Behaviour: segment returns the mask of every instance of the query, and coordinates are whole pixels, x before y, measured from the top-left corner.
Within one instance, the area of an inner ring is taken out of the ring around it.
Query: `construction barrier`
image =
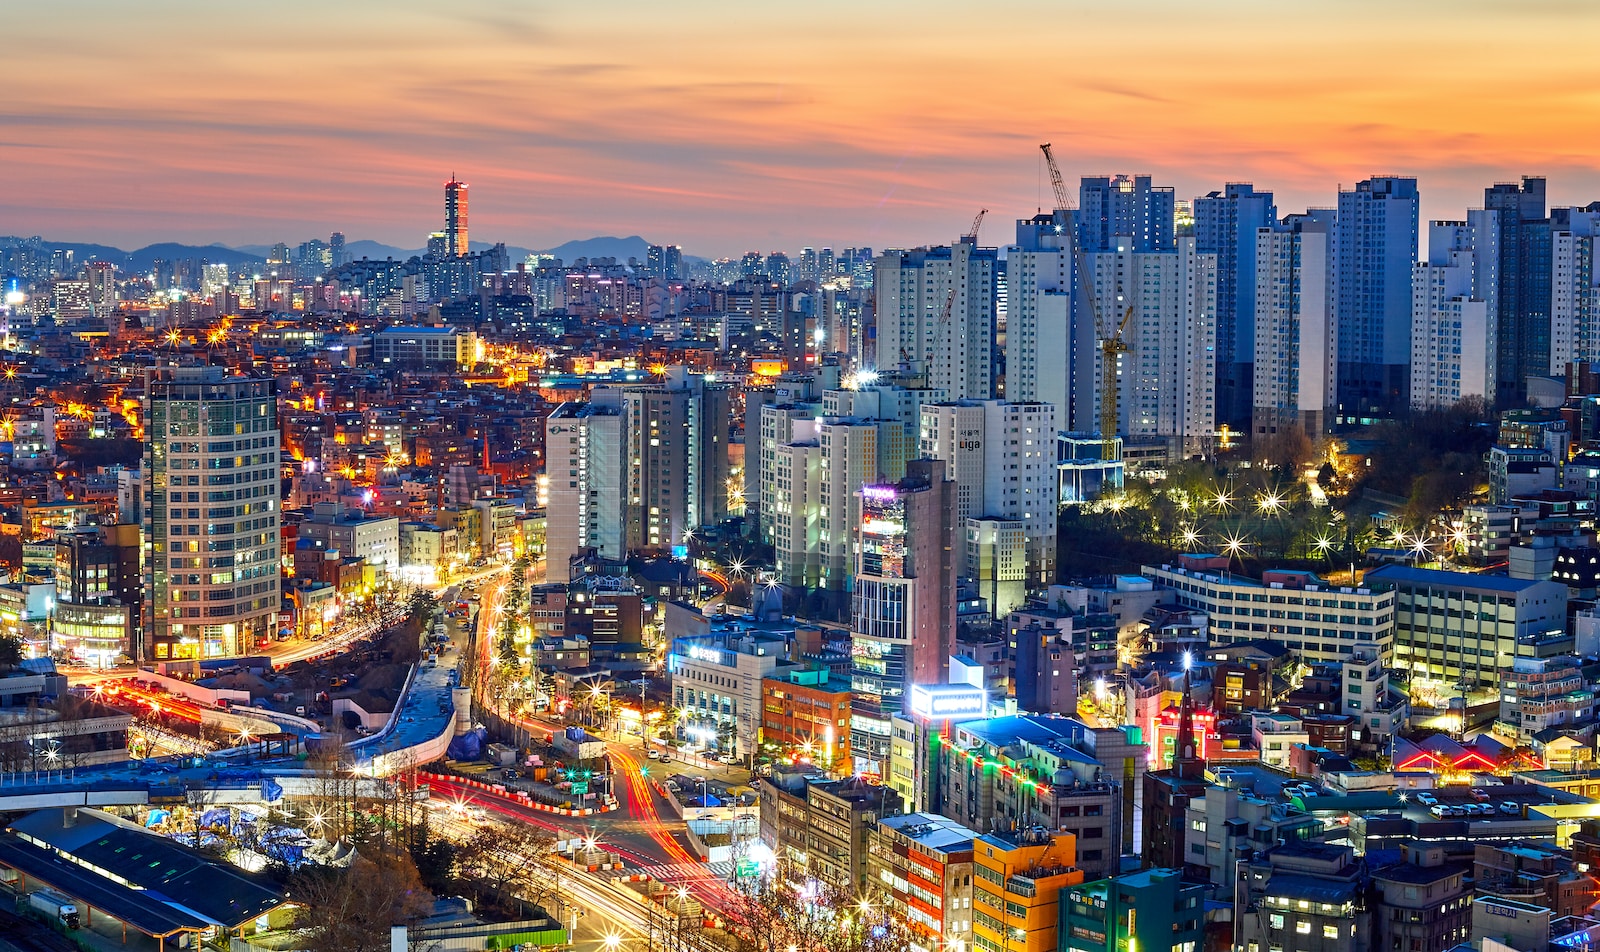
[[[584,817],[614,811],[619,807],[616,800],[603,801],[603,806],[577,809],[557,807],[545,804],[520,791],[510,790],[501,784],[491,784],[464,777],[423,773],[418,775],[424,779],[433,779],[487,792],[534,810],[571,817]]]

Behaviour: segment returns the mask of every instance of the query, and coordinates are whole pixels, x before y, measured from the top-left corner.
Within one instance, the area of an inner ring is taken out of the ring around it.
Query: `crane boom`
[[[1102,444],[1102,459],[1113,462],[1118,456],[1115,440],[1120,417],[1120,389],[1116,371],[1120,355],[1130,351],[1123,334],[1131,320],[1134,308],[1129,306],[1115,329],[1106,337],[1100,339],[1102,363],[1099,428]],[[1088,303],[1093,324],[1098,334],[1102,328],[1097,298],[1085,251],[1074,227],[1071,237],[1075,264]],[[1056,201],[1056,210],[1069,228],[1073,226],[1071,215],[1073,205],[1063,177],[1049,143],[1042,143],[1040,147],[1045,159]]]
[[[969,230],[965,236],[968,240],[975,242],[977,238],[983,221],[988,212],[988,208],[982,208],[977,214],[974,219]]]

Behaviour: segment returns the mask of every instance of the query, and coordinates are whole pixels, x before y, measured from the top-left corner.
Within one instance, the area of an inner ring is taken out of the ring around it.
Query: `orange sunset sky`
[[[0,13],[0,161],[8,186],[0,196],[0,233],[118,244],[299,241],[334,231],[416,248],[441,224],[441,184],[453,170],[472,185],[471,235],[535,248],[598,234],[638,234],[708,256],[808,246],[898,246],[949,241],[986,205],[985,244],[1010,240],[1012,219],[1049,203],[1036,143],[1052,140],[1067,175],[1146,171],[1185,199],[1237,180],[1276,190],[1280,214],[1334,203],[1337,187],[1377,172],[1419,176],[1425,218],[1460,217],[1491,182],[1544,173],[1555,205],[1600,200],[1600,4],[1562,0],[1381,2],[870,2],[741,3],[469,2],[20,2]]]

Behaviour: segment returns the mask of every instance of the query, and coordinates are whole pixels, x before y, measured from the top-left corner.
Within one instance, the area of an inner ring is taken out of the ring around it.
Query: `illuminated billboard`
[[[987,693],[984,689],[965,684],[934,684],[930,685],[911,685],[910,690],[910,710],[914,715],[931,720],[940,720],[982,716],[987,713],[988,704]]]

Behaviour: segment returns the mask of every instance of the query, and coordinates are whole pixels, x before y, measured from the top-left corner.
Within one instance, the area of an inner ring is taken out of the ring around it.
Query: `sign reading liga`
[[[914,714],[924,718],[942,720],[960,717],[981,716],[987,712],[987,694],[984,689],[964,684],[937,684],[933,685],[911,685],[910,711]]]

